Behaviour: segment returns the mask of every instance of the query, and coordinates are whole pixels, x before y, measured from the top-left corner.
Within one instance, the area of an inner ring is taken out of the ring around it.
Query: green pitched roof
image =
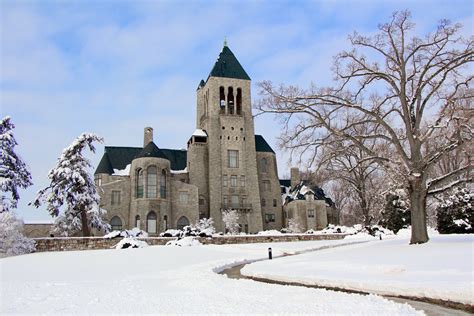
[[[209,75],[209,77],[220,77],[233,78],[238,79],[251,80],[250,78],[241,65],[235,56],[230,49],[226,46],[224,46],[220,54]]]
[[[156,145],[153,141],[152,141],[148,143],[143,149],[135,158],[152,157],[157,158],[168,159],[163,153]]]
[[[114,169],[121,170],[125,169],[128,164],[131,164],[132,160],[138,156],[144,149],[140,147],[124,147],[106,146],[104,154],[94,174],[105,173],[113,175]],[[169,159],[172,170],[182,170],[186,168],[187,162],[187,150],[159,149],[164,156],[164,159]]]
[[[112,174],[113,173],[113,169],[108,155],[107,152],[105,152],[100,161],[95,172],[95,174],[104,173],[108,174]]]
[[[255,141],[256,151],[259,152],[270,152],[275,154],[275,152],[273,150],[263,137],[264,136],[259,135],[255,135]]]

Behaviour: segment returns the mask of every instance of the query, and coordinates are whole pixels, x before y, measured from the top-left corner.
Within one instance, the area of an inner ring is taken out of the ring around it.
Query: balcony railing
[[[234,209],[240,212],[246,213],[252,211],[252,204],[245,203],[245,204],[240,203],[238,204],[234,204],[231,203],[227,204],[222,204],[221,210],[225,210]]]

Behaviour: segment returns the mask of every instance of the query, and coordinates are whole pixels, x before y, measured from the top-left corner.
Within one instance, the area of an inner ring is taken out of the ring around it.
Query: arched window
[[[189,220],[184,216],[183,216],[179,218],[177,222],[177,229],[181,229],[180,230],[184,228],[184,227],[189,225]]]
[[[147,232],[153,234],[157,232],[157,216],[155,212],[154,211],[150,211],[147,216]]]
[[[241,115],[242,113],[242,92],[241,88],[239,88],[237,89],[236,104],[236,113],[237,115]]]
[[[150,198],[156,198],[157,196],[157,169],[155,166],[151,166],[147,168],[147,197]]]
[[[140,217],[141,216],[137,215],[135,217],[135,228],[136,226],[139,230],[140,228],[140,223],[141,225],[140,221]]]
[[[122,228],[122,222],[120,218],[121,217],[115,216],[111,219],[110,223],[112,231],[117,230],[121,230]]]
[[[166,198],[166,171],[164,170],[163,169],[160,178],[160,197],[162,198]]]
[[[225,99],[225,90],[223,86],[221,86],[219,90],[220,99],[219,103],[220,109],[220,113],[223,114],[225,113],[225,102],[226,104]]]
[[[268,168],[267,167],[267,160],[266,158],[262,158],[261,161],[261,172],[262,172],[266,173]]]
[[[139,198],[143,198],[144,194],[143,189],[144,181],[143,170],[141,169],[137,169],[136,174],[136,197]]]
[[[228,89],[227,101],[228,99],[228,114],[234,114],[234,98],[233,89],[234,88],[230,87]]]

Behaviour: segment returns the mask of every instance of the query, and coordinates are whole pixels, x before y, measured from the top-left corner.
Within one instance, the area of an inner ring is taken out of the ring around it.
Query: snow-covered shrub
[[[103,236],[103,238],[110,239],[116,238],[119,237],[148,237],[148,233],[136,227],[130,230],[114,231],[113,231]]]
[[[8,115],[5,119],[0,120],[0,201],[0,213],[9,211],[16,208],[19,198],[18,188],[26,188],[32,184],[31,175],[26,165],[20,157],[15,153],[14,148],[17,144],[13,134],[13,130],[15,127]],[[8,192],[8,196],[4,194]]]
[[[235,235],[239,233],[239,227],[240,227],[238,223],[239,216],[237,211],[232,209],[230,210],[224,210],[222,216],[225,227],[227,232],[232,235]]]
[[[164,232],[160,233],[160,237],[179,237],[183,232],[182,230],[174,229],[169,229]]]
[[[14,213],[10,211],[11,212],[0,212],[0,252],[4,253],[9,256],[12,255],[17,255],[29,253],[35,251],[35,243],[33,239],[28,238],[23,235],[23,222],[16,217]]]
[[[198,221],[195,226],[200,232],[200,235],[204,234],[207,236],[212,236],[216,231],[214,226],[214,222],[212,218],[206,219],[208,218],[203,218]]]
[[[297,219],[293,218],[292,218],[288,220],[288,228],[287,228],[290,233],[301,233],[303,229],[302,229],[301,225]]]
[[[381,220],[379,221],[379,225],[392,231],[396,234],[400,229],[405,228],[411,223],[411,213],[409,209],[409,205],[404,190],[397,190],[391,191],[386,195],[386,203],[384,208],[381,213]]]
[[[440,204],[437,209],[437,228],[439,232],[443,234],[462,233],[474,233],[474,219],[473,202],[474,194],[469,192],[467,188],[455,189],[452,195],[451,195]]]
[[[201,244],[197,238],[189,236],[191,237],[185,237],[181,239],[173,240],[167,242],[166,245],[169,246],[196,246],[201,245]]]
[[[142,248],[150,246],[144,241],[139,240],[132,237],[124,237],[115,247],[115,249],[137,248]]]

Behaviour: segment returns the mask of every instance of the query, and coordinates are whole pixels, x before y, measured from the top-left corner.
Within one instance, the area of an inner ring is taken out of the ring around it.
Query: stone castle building
[[[138,227],[154,235],[171,228],[176,229],[194,223],[201,218],[213,217],[217,231],[225,231],[222,219],[222,210],[235,209],[239,212],[239,223],[242,231],[253,233],[263,230],[280,229],[286,225],[288,218],[299,216],[304,217],[317,214],[302,223],[304,229],[324,228],[327,224],[326,203],[312,199],[295,198],[290,201],[283,201],[275,153],[263,137],[254,133],[254,122],[251,103],[251,80],[230,49],[225,44],[206,81],[202,80],[197,89],[197,104],[196,129],[189,139],[186,150],[180,150],[159,148],[153,141],[153,128],[145,127],[143,147],[116,147],[106,146],[104,154],[95,172],[95,179],[101,199],[101,206],[108,211],[108,218],[113,229],[118,229]],[[284,212],[282,202],[290,209]]]

